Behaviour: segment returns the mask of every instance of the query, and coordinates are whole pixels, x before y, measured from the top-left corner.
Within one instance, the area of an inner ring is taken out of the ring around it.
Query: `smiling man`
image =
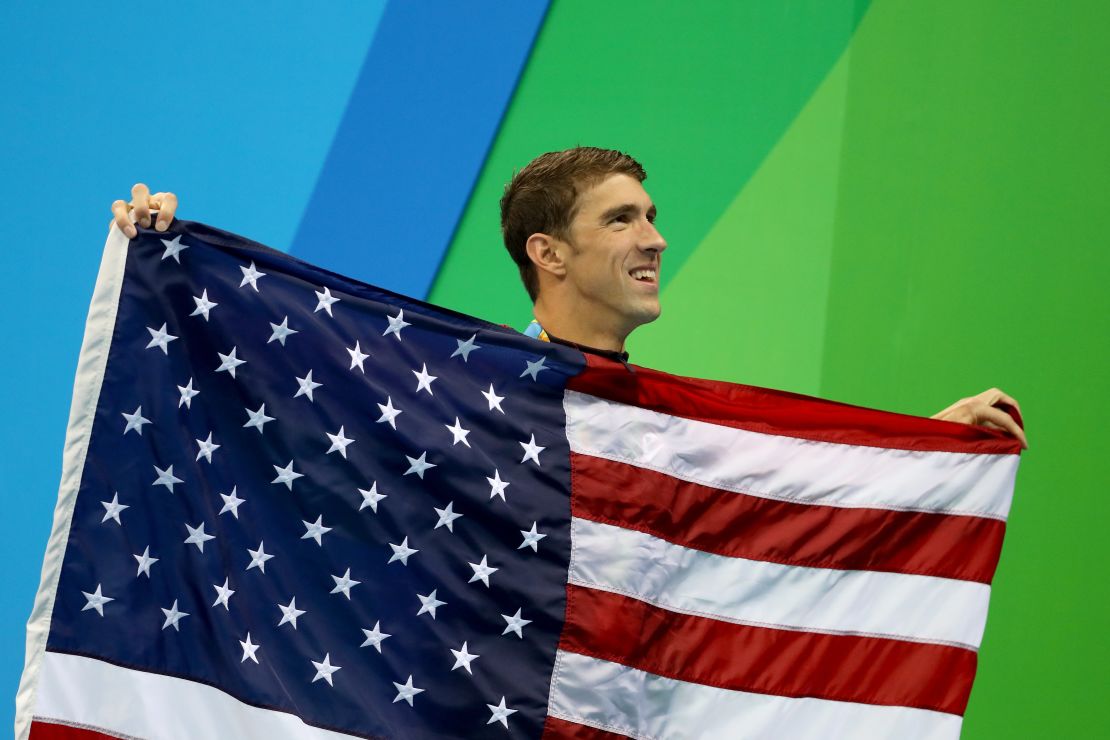
[[[647,174],[641,164],[623,152],[592,147],[579,147],[540,155],[513,176],[501,200],[501,221],[504,243],[533,302],[535,319],[525,333],[626,362],[625,341],[632,331],[660,316],[659,283],[662,255],[668,244],[655,226],[656,208],[643,186]],[[995,387],[980,394],[959,400],[932,418],[1003,429],[1027,446],[1025,432],[1007,410],[1021,411],[1014,399]],[[115,222],[130,238],[136,235],[134,223],[164,231],[172,220],[178,203],[174,193],[150,194],[145,184],[134,185],[130,204],[120,199],[111,204]]]
[[[661,256],[668,245],[655,226],[656,208],[641,183],[647,176],[640,164],[624,153],[589,147],[541,155],[516,174],[508,185],[500,204],[504,244],[518,267],[523,283],[534,303],[535,322],[529,333],[610,352],[623,353],[626,337],[639,326],[660,316],[659,279]]]

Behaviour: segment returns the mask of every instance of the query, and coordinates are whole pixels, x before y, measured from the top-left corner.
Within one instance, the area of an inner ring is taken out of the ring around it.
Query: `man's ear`
[[[539,271],[548,273],[554,276],[562,277],[567,272],[564,257],[567,246],[565,242],[550,235],[542,233],[533,233],[526,242],[526,251],[529,257]]]

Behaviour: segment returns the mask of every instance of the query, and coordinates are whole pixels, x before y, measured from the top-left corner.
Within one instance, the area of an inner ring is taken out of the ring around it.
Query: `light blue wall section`
[[[0,494],[4,523],[0,559],[5,574],[0,600],[0,731],[12,725],[13,699],[24,660],[24,626],[32,605],[56,496],[73,375],[112,199],[128,196],[130,185],[138,180],[182,195],[181,215],[235,231],[282,249],[290,244],[334,136],[385,5],[384,0],[315,5],[294,2],[236,3],[103,4],[7,2],[0,4],[0,264],[5,283],[0,298],[3,320],[0,374]]]

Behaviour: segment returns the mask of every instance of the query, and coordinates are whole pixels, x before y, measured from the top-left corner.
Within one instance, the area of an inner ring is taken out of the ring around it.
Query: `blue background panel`
[[[8,532],[0,540],[0,561],[4,568],[0,634],[0,728],[12,727],[15,694],[24,661],[25,623],[33,603],[55,502],[74,371],[112,200],[126,197],[137,180],[181,194],[182,212],[286,249],[297,227],[377,27],[385,2],[330,2],[327,13],[307,10],[305,3],[271,2],[264,6],[211,3],[139,5],[7,2],[0,5],[0,80],[4,94],[0,98],[0,269],[10,283],[0,294],[5,352],[0,385],[0,410],[8,422],[0,428],[0,493]]]
[[[544,0],[509,2],[458,3],[392,2],[388,6],[292,247],[299,257],[407,295],[426,296],[517,83],[549,3]]]

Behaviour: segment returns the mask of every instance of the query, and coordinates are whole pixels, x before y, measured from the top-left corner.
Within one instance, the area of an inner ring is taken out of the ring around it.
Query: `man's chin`
[[[661,307],[657,302],[656,304],[642,307],[636,314],[634,319],[636,327],[648,324],[658,319],[661,314]]]

